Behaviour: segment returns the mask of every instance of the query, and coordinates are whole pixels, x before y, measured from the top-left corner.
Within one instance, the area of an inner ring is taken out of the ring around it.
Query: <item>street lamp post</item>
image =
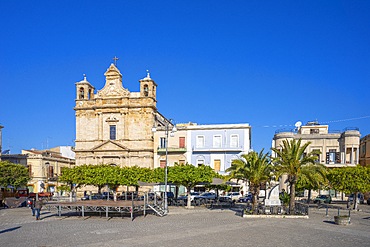
[[[168,145],[169,127],[172,121],[171,118],[169,122],[166,122],[165,129],[165,182],[164,180],[165,185],[164,204],[164,213],[167,214],[168,214],[168,197],[167,193],[168,181]],[[173,136],[174,134],[177,130],[175,125],[173,125],[170,136]],[[156,127],[153,127],[151,131],[156,132]]]

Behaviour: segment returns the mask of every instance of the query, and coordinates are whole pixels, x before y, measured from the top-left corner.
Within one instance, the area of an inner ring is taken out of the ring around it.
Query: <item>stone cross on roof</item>
[[[119,60],[119,58],[115,56],[115,57],[113,58],[114,62],[115,67],[117,64],[117,60]]]

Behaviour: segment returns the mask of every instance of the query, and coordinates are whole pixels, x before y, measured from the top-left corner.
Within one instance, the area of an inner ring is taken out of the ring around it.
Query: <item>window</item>
[[[310,134],[319,134],[319,129],[310,129]]]
[[[235,148],[239,146],[239,140],[238,135],[231,135],[230,138],[230,147]]]
[[[220,171],[221,161],[222,160],[216,159],[218,160],[214,160],[214,169],[216,172]]]
[[[48,171],[48,176],[46,177],[50,178],[53,178],[54,176],[54,167],[50,165],[49,164]]]
[[[84,99],[84,89],[82,86],[79,90],[79,99]]]
[[[202,148],[206,145],[205,144],[204,136],[197,136],[196,139],[196,147],[198,148]]]
[[[179,148],[185,148],[185,137],[179,137]]]
[[[314,154],[313,155],[318,157],[316,161],[314,162],[319,163],[320,163],[320,149],[313,149],[312,151]]]
[[[160,140],[160,148],[166,148],[166,138],[165,137],[161,137]]]
[[[116,140],[116,125],[110,125],[110,140]]]
[[[221,136],[219,135],[215,136],[213,138],[213,147],[216,148],[220,148],[222,147]]]
[[[30,177],[32,177],[33,173],[32,175],[32,166],[30,165],[26,166],[28,167],[28,172]]]
[[[366,144],[364,143],[361,147],[361,153],[363,156],[366,152]]]
[[[204,165],[204,160],[197,160],[197,165],[198,167]]]
[[[145,84],[144,87],[144,96],[148,96],[149,91],[148,87],[149,86]]]
[[[334,164],[336,160],[336,149],[329,149],[329,152],[326,153],[326,164]]]
[[[302,152],[301,159],[302,159],[306,157],[307,155],[307,153],[305,151],[303,154]]]

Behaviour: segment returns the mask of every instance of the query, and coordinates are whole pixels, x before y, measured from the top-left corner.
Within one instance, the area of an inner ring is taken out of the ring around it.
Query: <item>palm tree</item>
[[[311,197],[311,191],[314,190],[319,190],[323,188],[328,185],[328,181],[326,176],[327,174],[327,170],[325,166],[321,164],[317,164],[313,165],[311,164],[304,167],[305,170],[308,170],[308,172],[303,172],[297,183],[297,188],[306,189],[308,190],[308,193],[307,202],[310,203]]]
[[[274,164],[275,172],[278,177],[285,174],[289,178],[285,181],[289,183],[290,191],[289,213],[294,215],[295,201],[295,193],[297,181],[301,177],[310,178],[314,178],[313,174],[317,174],[317,168],[321,165],[316,163],[317,158],[318,160],[317,152],[312,152],[305,154],[306,148],[312,143],[308,142],[302,145],[301,143],[301,139],[297,140],[294,139],[289,142],[288,140],[284,140],[280,148],[272,148],[276,155],[273,159]]]
[[[230,177],[238,179],[242,179],[249,182],[249,187],[253,197],[252,203],[253,203],[252,210],[254,211],[256,208],[258,200],[257,197],[260,191],[261,186],[270,180],[272,175],[272,166],[270,162],[269,155],[268,153],[264,154],[263,150],[259,153],[255,152],[251,152],[247,154],[242,154],[240,158],[232,161],[232,166],[225,171],[230,172]]]

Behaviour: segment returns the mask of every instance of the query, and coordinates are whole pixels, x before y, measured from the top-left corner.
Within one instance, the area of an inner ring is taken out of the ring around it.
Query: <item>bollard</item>
[[[146,214],[146,208],[149,202],[149,199],[147,195],[148,195],[147,192],[144,194],[144,204],[143,213],[145,218]]]
[[[328,217],[328,206],[326,206],[326,217]]]
[[[352,211],[348,210],[349,212],[348,211],[349,219],[349,225],[351,222],[351,217],[350,219],[351,214],[350,216],[351,212]]]

